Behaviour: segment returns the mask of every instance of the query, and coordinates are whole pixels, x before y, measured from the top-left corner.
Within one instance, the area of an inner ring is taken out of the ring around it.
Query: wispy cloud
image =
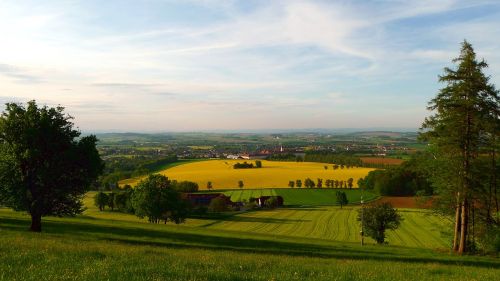
[[[439,86],[436,77],[458,52],[459,42],[466,38],[472,42],[480,55],[489,60],[492,74],[500,74],[500,50],[496,41],[500,34],[500,5],[499,1],[433,0],[407,1],[301,1],[297,0],[265,1],[166,0],[162,1],[141,1],[126,3],[110,1],[58,1],[41,4],[33,1],[0,2],[0,32],[3,36],[0,46],[0,78],[3,92],[20,100],[39,99],[63,104],[75,114],[76,120],[84,129],[147,130],[226,129],[272,127],[358,127],[394,125],[417,128],[425,114],[426,101],[432,97]],[[390,114],[406,114],[411,117],[393,119]]]

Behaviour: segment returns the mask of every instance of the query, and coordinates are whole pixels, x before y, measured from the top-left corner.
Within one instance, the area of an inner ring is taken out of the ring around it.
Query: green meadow
[[[345,192],[350,203],[355,204],[361,202],[361,196],[363,196],[364,201],[371,201],[377,198],[376,194],[366,191],[362,191],[358,189],[339,189],[329,188],[317,189],[297,188],[253,189],[247,189],[243,188],[238,190],[216,190],[213,192],[221,192],[230,197],[233,202],[238,202],[252,198],[257,198],[261,196],[282,196],[284,200],[284,205],[312,205],[316,206],[323,205],[336,205],[336,192],[339,191]],[[206,191],[199,193],[207,193]]]
[[[185,224],[150,224],[131,215],[108,211],[100,212],[91,204],[93,193],[84,200],[88,208],[83,215],[72,218],[43,218],[43,233],[28,233],[29,218],[26,214],[0,208],[0,280],[241,280],[497,280],[500,275],[500,262],[497,258],[470,256],[461,257],[448,254],[448,235],[440,231],[448,229],[446,221],[426,211],[405,209],[401,210],[404,218],[402,226],[397,231],[388,233],[388,245],[374,245],[370,238],[365,239],[368,245],[361,246],[359,242],[359,227],[356,221],[357,207],[318,206],[294,207],[248,212],[241,212],[188,220]]]

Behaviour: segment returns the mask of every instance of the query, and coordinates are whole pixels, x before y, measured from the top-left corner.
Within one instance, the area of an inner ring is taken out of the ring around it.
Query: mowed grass
[[[185,226],[207,229],[242,231],[247,233],[270,234],[280,236],[304,237],[316,239],[345,242],[360,242],[360,224],[357,220],[358,212],[358,207],[347,206],[342,208],[338,207],[324,206],[323,207],[283,208],[272,210],[264,210],[234,214],[223,218],[207,219],[190,219]],[[449,247],[450,238],[446,233],[442,233],[443,229],[451,229],[448,222],[425,210],[417,210],[406,209],[400,211],[404,220],[398,230],[387,232],[387,241],[390,245],[447,250]],[[365,237],[365,242],[369,244],[375,244],[375,240]]]
[[[288,162],[270,161],[262,160],[263,168],[243,169],[234,169],[233,165],[238,162],[245,162],[254,163],[254,160],[211,160],[184,164],[169,168],[160,172],[171,179],[181,181],[185,180],[197,182],[201,190],[206,188],[208,181],[212,182],[213,189],[229,189],[238,187],[238,181],[242,180],[245,188],[249,189],[254,188],[286,188],[291,180],[295,181],[299,178],[304,183],[305,178],[311,178],[316,182],[318,178],[323,179],[323,185],[327,179],[347,181],[350,177],[354,179],[354,187],[357,187],[357,182],[359,178],[365,177],[372,168],[354,168],[333,170],[332,164],[305,162]],[[120,185],[128,184],[133,185],[137,184],[141,178],[134,178],[121,181]],[[327,169],[323,168],[327,165]]]
[[[270,229],[266,234],[239,230],[224,230],[205,227],[179,226],[168,224],[153,225],[149,223],[125,220],[121,217],[105,219],[88,215],[71,218],[43,218],[43,233],[31,233],[26,231],[29,225],[28,216],[0,208],[0,280],[219,280],[223,281],[254,280],[446,280],[497,280],[500,275],[500,261],[494,258],[482,257],[461,257],[440,253],[429,249],[368,245],[361,247],[359,243],[339,242],[311,237],[301,237],[277,235]]]
[[[357,220],[359,206],[345,206],[341,209],[337,206],[306,206],[304,207],[288,207],[271,210],[262,210],[246,212],[237,212],[225,215],[219,215],[202,219],[198,218],[191,218],[181,226],[204,230],[209,229],[281,236],[297,237],[344,242],[360,242],[360,224]],[[403,219],[401,226],[397,231],[387,231],[387,240],[390,245],[424,248],[428,248],[445,250],[449,248],[450,237],[451,233],[442,233],[443,230],[451,230],[451,222],[444,218],[434,215],[430,210],[414,209],[400,209]],[[117,221],[142,223],[146,221],[131,215],[115,212],[101,212],[93,204],[93,197],[95,193],[91,192],[86,197],[84,202],[87,209],[83,214],[90,218],[107,219]],[[376,244],[371,238],[365,238],[367,244]],[[311,192],[316,190],[305,190]]]
[[[230,197],[233,202],[240,202],[244,200],[248,200],[251,198],[257,198],[261,196],[283,196],[285,205],[337,205],[336,200],[336,192],[341,191],[346,193],[348,200],[350,204],[358,204],[361,200],[361,196],[363,193],[363,198],[365,202],[371,201],[378,197],[376,194],[366,191],[362,191],[358,189],[325,189],[289,188],[267,189],[247,189],[243,188],[238,190],[225,190],[221,192]]]

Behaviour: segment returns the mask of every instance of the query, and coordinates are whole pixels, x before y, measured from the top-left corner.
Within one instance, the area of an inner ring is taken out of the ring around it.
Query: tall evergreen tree
[[[492,149],[487,140],[498,134],[499,99],[497,91],[483,71],[488,65],[484,60],[477,61],[475,53],[470,43],[464,40],[459,57],[452,61],[457,65],[456,69],[445,68],[443,75],[439,77],[439,81],[447,85],[439,91],[435,98],[430,101],[428,109],[434,114],[424,120],[420,137],[430,143],[430,150],[434,152],[435,159],[432,180],[440,196],[441,204],[454,211],[455,219],[453,250],[461,254],[467,250],[467,244],[469,240],[469,215],[477,197],[484,171],[480,171],[479,166],[481,152],[485,149]]]

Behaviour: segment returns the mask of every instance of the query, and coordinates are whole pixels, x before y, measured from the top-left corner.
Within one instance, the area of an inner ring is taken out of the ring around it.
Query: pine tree
[[[454,209],[455,219],[453,250],[461,254],[467,251],[470,207],[476,198],[481,177],[478,172],[479,155],[486,146],[485,140],[491,135],[498,135],[497,125],[498,121],[499,102],[498,93],[493,85],[489,83],[489,78],[482,71],[488,66],[484,60],[478,61],[472,46],[465,40],[462,44],[460,56],[452,61],[457,64],[457,69],[445,68],[444,75],[439,77],[439,81],[447,85],[439,91],[435,98],[430,101],[428,109],[433,111],[433,115],[425,119],[422,127],[421,138],[429,142],[430,150],[434,152],[436,168],[432,178],[433,183],[437,187],[441,202],[449,208]]]

